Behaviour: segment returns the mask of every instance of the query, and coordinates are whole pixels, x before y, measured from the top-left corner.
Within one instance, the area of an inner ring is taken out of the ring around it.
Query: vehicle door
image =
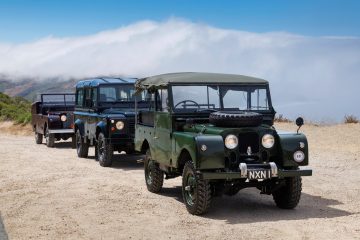
[[[158,89],[155,95],[156,104],[155,119],[155,134],[154,138],[155,150],[155,157],[157,161],[166,165],[170,165],[171,147],[171,117],[169,112],[168,97],[168,93],[167,89]]]

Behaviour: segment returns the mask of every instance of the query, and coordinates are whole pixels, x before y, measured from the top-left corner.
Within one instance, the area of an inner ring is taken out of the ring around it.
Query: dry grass
[[[285,117],[281,114],[279,114],[275,116],[274,121],[275,122],[284,123],[288,123],[292,122],[291,120]]]
[[[344,123],[346,124],[353,123],[360,123],[360,121],[356,116],[352,115],[345,115],[344,119]]]
[[[18,135],[25,136],[32,135],[32,128],[30,124],[15,124],[14,122],[10,121],[0,121],[0,132],[7,134]]]

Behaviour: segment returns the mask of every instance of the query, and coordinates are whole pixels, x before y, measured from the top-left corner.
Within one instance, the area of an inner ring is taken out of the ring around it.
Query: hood
[[[126,109],[110,108],[111,109],[106,109],[101,113],[110,118],[120,118],[131,117],[135,117],[135,113],[133,109]]]
[[[236,133],[252,131],[259,132],[267,131],[269,130],[273,132],[274,130],[273,128],[267,125],[262,125],[255,127],[243,127],[239,128],[221,127],[217,127],[211,124],[195,124],[192,126],[186,126],[184,127],[184,131],[189,132],[194,132],[198,133],[202,132],[203,134],[220,135],[224,136],[230,133]]]

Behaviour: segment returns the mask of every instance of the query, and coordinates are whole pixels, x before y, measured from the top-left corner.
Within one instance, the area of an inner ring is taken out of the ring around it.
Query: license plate
[[[248,168],[248,179],[266,179],[271,178],[271,174],[270,170],[249,170]]]

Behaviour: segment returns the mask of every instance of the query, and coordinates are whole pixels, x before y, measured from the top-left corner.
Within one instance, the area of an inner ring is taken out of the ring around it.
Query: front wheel
[[[72,139],[71,144],[72,149],[75,149],[76,147],[76,136],[74,135],[70,138]]]
[[[182,191],[183,199],[187,208],[188,212],[194,215],[200,215],[206,213],[210,207],[212,195],[211,192],[211,187],[210,183],[206,180],[202,180],[197,177],[195,173],[195,169],[192,161],[188,161],[184,167],[182,178]]]
[[[291,209],[295,208],[298,204],[300,200],[302,188],[302,181],[301,177],[297,176],[299,177],[290,177],[285,179],[284,185],[275,190],[272,194],[275,202],[278,207],[284,209]]]
[[[104,167],[108,167],[112,165],[112,161],[113,151],[112,145],[107,142],[103,133],[99,133],[98,140],[96,145],[97,149],[97,158],[99,162],[100,166]]]
[[[147,188],[150,192],[157,193],[161,191],[163,185],[164,175],[163,171],[160,169],[158,165],[151,157],[150,149],[149,148],[146,152],[146,158],[145,156],[144,166],[145,180]]]
[[[48,148],[49,147],[53,148],[55,144],[55,138],[54,134],[50,134],[48,128],[46,130],[45,136],[46,140],[46,144]]]
[[[43,139],[43,135],[39,133],[35,132],[35,138],[36,144],[42,144]]]
[[[75,137],[76,141],[76,148],[78,157],[82,158],[86,158],[88,155],[88,151],[89,147],[88,143],[86,143],[81,135],[80,130],[77,130],[76,133]]]

